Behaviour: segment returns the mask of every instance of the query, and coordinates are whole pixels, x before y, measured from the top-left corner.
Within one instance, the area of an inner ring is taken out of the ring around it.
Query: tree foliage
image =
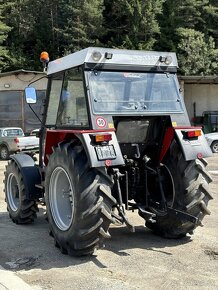
[[[193,74],[195,75],[212,74],[217,72],[217,66],[218,50],[215,50],[215,44],[213,38],[209,37],[207,41],[205,41],[205,36],[204,34],[193,29],[183,28],[179,28],[177,31],[180,40],[178,44],[178,56],[182,74],[189,75]]]
[[[217,0],[141,0],[49,0],[45,1],[39,0],[10,0],[6,1],[0,0],[0,71],[17,69],[21,68],[39,70],[41,66],[39,59],[40,51],[49,50],[50,58],[54,59],[89,46],[102,46],[131,49],[160,50],[175,51],[178,55],[181,74],[218,74],[217,62],[218,34],[218,4]]]
[[[10,32],[10,27],[5,24],[4,22],[4,18],[2,14],[2,10],[4,9],[4,6],[1,2],[0,5],[0,71],[5,68],[7,68],[7,65],[9,61],[9,52],[6,44],[6,40],[8,36],[9,30]]]
[[[103,41],[107,43],[111,46],[123,48],[136,49],[152,49],[156,40],[157,35],[161,32],[159,26],[157,19],[157,15],[161,14],[162,10],[162,0],[149,0],[145,1],[139,0],[127,0],[115,1],[106,0],[105,3],[104,22],[104,26],[106,33]]]
[[[103,9],[103,0],[78,0],[74,1],[69,1],[67,7],[68,15],[66,15],[66,22],[63,27],[62,32],[64,36],[64,41],[65,45],[64,52],[67,53],[74,52],[82,48],[94,45],[99,45],[100,41],[99,40],[102,34]]]

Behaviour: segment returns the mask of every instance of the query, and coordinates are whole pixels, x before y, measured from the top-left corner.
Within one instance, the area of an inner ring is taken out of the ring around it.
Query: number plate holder
[[[114,146],[112,145],[108,145],[104,146],[96,146],[95,149],[97,157],[99,161],[107,160],[111,160],[116,159],[116,154],[114,148]]]

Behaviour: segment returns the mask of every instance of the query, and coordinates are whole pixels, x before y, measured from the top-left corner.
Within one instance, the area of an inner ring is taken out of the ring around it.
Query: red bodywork
[[[79,137],[76,137],[76,135],[81,135],[85,133],[93,133],[110,132],[115,131],[115,129],[97,130],[63,130],[59,129],[61,130],[47,130],[46,136],[45,147],[45,152],[44,161],[46,166],[48,162],[48,160],[47,156],[49,156],[52,152],[52,147],[65,140],[70,142],[72,140]],[[201,127],[195,127],[192,126],[188,127],[171,127],[167,128],[163,141],[163,143],[159,158],[160,163],[163,159],[171,144],[174,137],[175,131],[175,129],[185,130],[186,129],[190,130],[191,129],[201,129]]]
[[[70,142],[72,140],[79,137],[76,137],[76,135],[81,135],[85,133],[93,133],[110,132],[115,131],[115,129],[103,130],[63,130],[59,129],[61,130],[47,130],[46,135],[45,148],[44,161],[46,166],[48,162],[48,160],[47,156],[49,156],[53,151],[52,152],[52,147],[65,140]]]
[[[175,132],[173,127],[168,127],[170,128],[167,128],[164,138],[163,142],[163,146],[162,146],[159,159],[160,161],[160,163],[163,159],[171,144],[174,137],[174,134]]]
[[[163,159],[171,144],[174,137],[175,131],[176,129],[183,130],[190,130],[202,129],[202,127],[197,126],[199,127],[189,126],[190,127],[183,126],[185,127],[182,126],[178,127],[171,127],[167,128],[166,132],[164,137],[163,144],[160,154],[160,155],[159,159],[161,163]]]

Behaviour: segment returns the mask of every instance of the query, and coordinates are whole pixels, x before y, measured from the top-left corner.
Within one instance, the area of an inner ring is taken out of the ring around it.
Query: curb
[[[30,286],[20,278],[16,275],[16,273],[6,270],[1,266],[0,267],[0,290],[31,290],[36,289],[34,286],[34,288]],[[39,289],[41,288],[36,287]]]

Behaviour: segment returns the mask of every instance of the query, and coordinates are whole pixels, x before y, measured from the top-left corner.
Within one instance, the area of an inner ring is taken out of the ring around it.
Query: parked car
[[[39,135],[40,129],[35,129],[30,132],[30,136],[34,136],[39,137]]]
[[[39,138],[35,136],[25,136],[23,131],[21,128],[15,127],[9,127],[5,128],[0,128],[0,159],[5,160],[9,159],[10,154],[23,151],[30,153],[38,152],[39,148]]]
[[[217,153],[218,153],[218,132],[213,132],[215,133],[211,133],[205,134],[205,137],[208,143],[211,148],[212,152]]]

